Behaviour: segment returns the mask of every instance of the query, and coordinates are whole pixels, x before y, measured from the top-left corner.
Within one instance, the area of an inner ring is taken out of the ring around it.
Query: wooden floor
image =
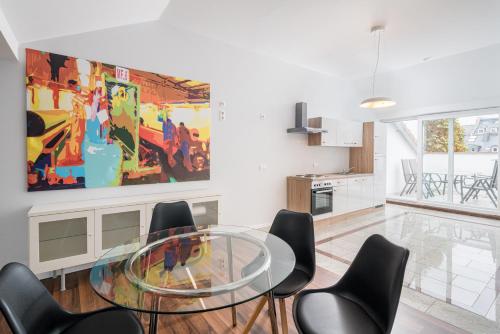
[[[234,329],[231,325],[232,321],[230,309],[216,311],[186,316],[159,316],[159,333],[241,333],[246,323],[257,304],[256,300],[237,306],[237,315],[238,325]],[[84,312],[110,306],[92,291],[88,279],[88,270],[67,275],[67,291],[59,292],[59,279],[53,279],[43,280],[44,284],[63,307],[72,312]],[[393,332],[398,334],[461,333],[467,333],[459,329],[411,308],[401,303],[400,305]],[[335,275],[324,269],[318,267],[314,281],[308,287],[313,288],[325,287],[332,284],[338,279]],[[265,306],[258,318],[251,333],[271,333],[270,323]],[[289,333],[297,333],[291,313],[292,299],[286,301],[289,329]],[[0,318],[0,333],[10,333],[3,318]],[[148,317],[144,316],[142,320],[147,329]]]

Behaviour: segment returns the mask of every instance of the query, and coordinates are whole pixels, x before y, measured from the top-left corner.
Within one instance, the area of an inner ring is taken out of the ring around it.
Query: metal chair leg
[[[249,333],[255,322],[262,309],[266,303],[267,301],[267,297],[262,297],[259,302],[256,308],[244,329],[243,333],[245,334]]]
[[[286,308],[285,299],[283,298],[284,299],[279,299],[280,310],[280,314],[282,331],[283,334],[288,334],[288,328],[287,321]]]

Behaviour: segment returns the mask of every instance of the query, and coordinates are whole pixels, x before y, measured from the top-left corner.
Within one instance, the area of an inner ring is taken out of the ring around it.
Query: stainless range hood
[[[295,127],[287,129],[287,133],[305,134],[320,133],[325,133],[329,131],[319,128],[308,127],[307,108],[307,103],[303,102],[296,103],[295,118]]]

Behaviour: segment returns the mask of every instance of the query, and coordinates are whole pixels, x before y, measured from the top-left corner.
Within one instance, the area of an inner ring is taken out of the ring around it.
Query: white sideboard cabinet
[[[196,224],[221,224],[221,195],[207,192],[180,192],[176,193],[155,194],[142,196],[112,198],[73,202],[54,203],[34,206],[28,211],[29,223],[29,266],[37,274],[52,272],[60,272],[62,279],[62,289],[64,289],[64,273],[69,271],[73,268],[91,264],[110,249],[148,232],[153,209],[156,204],[162,202],[172,202],[184,200],[189,204]]]

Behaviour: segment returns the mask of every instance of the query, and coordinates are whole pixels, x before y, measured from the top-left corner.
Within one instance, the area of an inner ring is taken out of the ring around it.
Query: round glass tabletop
[[[280,238],[262,231],[239,227],[223,225],[184,227],[166,230],[143,236],[111,249],[95,263],[91,270],[90,281],[93,288],[101,297],[113,304],[136,311],[167,314],[195,313],[228,307],[245,302],[267,293],[283,281],[293,270],[295,263],[295,256],[289,245]]]

